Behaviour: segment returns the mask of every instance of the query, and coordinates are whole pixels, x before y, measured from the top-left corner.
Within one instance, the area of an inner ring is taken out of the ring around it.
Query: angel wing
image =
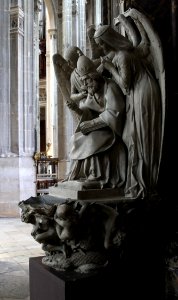
[[[58,85],[64,100],[66,104],[69,108],[75,121],[78,121],[81,114],[81,111],[76,103],[70,98],[71,92],[71,90],[70,77],[73,70],[68,64],[66,60],[58,53],[57,53],[53,55],[53,63],[56,77]]]
[[[124,26],[129,38],[137,48],[143,55],[147,56],[147,59],[151,64],[155,74],[155,76],[158,81],[160,87],[162,104],[162,118],[161,139],[160,160],[159,165],[160,167],[161,158],[162,154],[163,140],[164,135],[165,115],[166,92],[165,91],[165,70],[164,66],[163,57],[162,47],[160,39],[158,35],[155,31],[149,19],[143,14],[134,8],[131,8],[123,13],[125,19],[120,16],[114,19],[114,25],[117,26],[120,22]],[[125,23],[126,23],[125,18],[129,20],[130,17],[136,26],[137,31],[133,28],[131,22],[127,22],[127,27]],[[138,44],[137,42],[139,39],[140,36],[140,41]]]
[[[124,14],[120,14],[117,18],[114,19],[115,25],[121,24],[123,28],[126,33],[128,38],[132,43],[134,47],[137,47],[140,41],[140,37],[138,32],[135,27],[134,29],[133,22],[131,22],[131,18],[126,18]],[[123,33],[122,35],[124,35]]]

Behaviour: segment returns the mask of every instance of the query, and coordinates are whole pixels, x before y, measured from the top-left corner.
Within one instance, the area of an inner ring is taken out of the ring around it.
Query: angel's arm
[[[117,84],[118,84],[122,91],[124,95],[130,94],[128,93],[130,92],[131,78],[130,66],[131,62],[130,59],[129,54],[125,53],[122,54],[124,55],[120,55],[120,56],[116,62],[115,65],[109,60],[102,59],[102,63],[105,69],[106,68],[112,75],[112,77]]]
[[[124,13],[123,17],[127,20],[128,17],[132,18],[138,30],[140,37],[140,41],[136,46],[138,51],[142,57],[145,57],[149,55],[150,51],[149,47],[150,43],[148,36],[144,28],[144,27],[139,19],[135,9],[130,9]],[[128,29],[131,30],[131,29],[132,28]]]
[[[127,34],[128,38],[132,43],[134,47],[138,46],[139,42],[139,36],[135,29],[131,23],[128,18],[127,18],[122,14],[120,14],[117,18],[117,24],[119,23],[123,26],[125,31]]]
[[[96,42],[94,38],[95,29],[94,25],[90,25],[87,29],[87,34],[88,38],[91,51],[91,59],[94,60],[99,58],[99,57],[104,55],[103,50]]]
[[[149,55],[150,53],[149,45],[150,45],[147,34],[146,35],[146,31],[145,31],[143,26],[140,21],[136,20],[134,20],[135,23],[140,33],[141,39],[141,41],[138,46],[137,49],[142,57],[145,57]]]
[[[80,123],[80,129],[81,131],[84,135],[89,133],[90,132],[100,129],[104,127],[105,127],[109,126],[99,117],[97,118],[96,118],[92,120],[88,121],[83,121],[85,122]]]

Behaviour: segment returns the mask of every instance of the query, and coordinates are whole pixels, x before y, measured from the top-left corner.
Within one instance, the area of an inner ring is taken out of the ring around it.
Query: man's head
[[[104,82],[104,81],[101,75],[96,71],[97,72],[92,72],[87,74],[82,77],[82,81],[84,82],[84,86],[86,86],[89,94],[92,95],[94,95],[101,87]]]

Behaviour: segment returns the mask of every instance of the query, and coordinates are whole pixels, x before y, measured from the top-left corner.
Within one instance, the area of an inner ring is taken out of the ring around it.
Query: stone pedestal
[[[51,300],[98,300],[100,299],[105,300],[118,298],[114,296],[115,289],[112,282],[112,278],[108,275],[106,271],[94,272],[87,274],[83,274],[72,272],[67,271],[65,272],[57,271],[42,264],[42,257],[38,257],[34,258],[30,258],[29,264],[30,278],[30,300],[38,300],[36,299]]]
[[[118,257],[115,257],[112,268],[104,269],[102,271],[88,274],[81,274],[79,273],[66,271],[66,272],[57,271],[42,264],[42,257],[35,257],[29,259],[30,283],[30,300],[109,300],[115,300],[119,299],[123,300],[134,299],[140,300],[161,299],[165,299],[164,272],[148,259],[148,263],[146,260],[147,255],[143,261],[137,260],[137,262],[132,263],[128,260],[127,262],[118,264]]]
[[[88,183],[80,181],[65,181],[67,182],[58,183],[58,186],[54,186],[49,188],[49,192],[51,196],[68,199],[66,198],[69,198],[75,200],[90,200],[95,201],[100,199],[101,200],[118,200],[118,198],[123,199],[124,199],[124,197],[121,192],[121,189],[106,188],[102,189],[99,182],[93,182]]]

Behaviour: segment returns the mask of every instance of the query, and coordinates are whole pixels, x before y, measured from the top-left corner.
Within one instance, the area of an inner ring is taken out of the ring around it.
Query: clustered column
[[[0,147],[0,157],[4,157],[7,156],[10,151],[10,89],[9,85],[10,75],[9,69],[10,59],[10,55],[8,55],[10,51],[9,34],[9,1],[7,0],[1,0],[0,3],[0,12],[1,20],[3,20],[3,22],[1,22],[0,33],[0,126],[1,130]]]

